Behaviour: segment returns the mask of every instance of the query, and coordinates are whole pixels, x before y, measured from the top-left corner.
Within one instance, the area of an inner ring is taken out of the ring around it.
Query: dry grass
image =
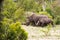
[[[52,26],[49,31],[48,31],[47,27],[41,28],[43,27],[38,27],[34,26],[36,27],[30,26],[28,26],[22,25],[24,29],[28,32],[28,39],[26,40],[60,40],[60,25],[55,25],[57,26],[53,28]]]

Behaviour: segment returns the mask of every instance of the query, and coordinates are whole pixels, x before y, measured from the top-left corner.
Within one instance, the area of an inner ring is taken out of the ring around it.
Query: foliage
[[[41,8],[39,7],[41,7],[39,3],[34,0],[18,0],[18,4],[23,8],[24,8],[25,11],[35,11],[36,12],[41,11]]]
[[[52,17],[53,19],[54,17],[54,16],[53,12],[50,7],[47,7],[46,9],[47,13],[49,13]]]
[[[47,12],[39,12],[40,16],[42,13],[42,15],[46,15],[50,18],[52,19],[52,16]]]
[[[28,35],[26,31],[21,27],[21,23],[19,22],[13,23],[11,19],[9,19],[5,18],[2,23],[3,24],[0,28],[0,40],[27,40]]]
[[[58,16],[54,19],[55,23],[56,24],[60,24],[60,16]]]
[[[17,8],[17,4],[15,3],[11,0],[5,0],[3,4],[3,8],[2,13],[3,13],[5,17],[10,18],[12,18],[14,12]]]
[[[56,16],[54,17],[58,20],[56,20],[56,24],[60,24],[60,7],[56,7],[55,11],[56,11],[54,15]]]
[[[53,11],[55,23],[58,24],[60,24],[60,4],[59,0],[55,0],[51,5],[51,10]]]
[[[24,8],[22,8],[22,7],[18,5],[18,1],[17,3],[12,0],[5,0],[3,4],[3,8],[2,13],[4,16],[5,17],[9,19],[11,19],[15,22],[19,20],[20,22],[25,20],[25,17],[24,14],[25,16],[24,12]]]
[[[57,4],[53,1],[51,2],[50,0],[50,2],[47,0],[44,1],[44,2],[41,0],[42,1],[38,0],[4,0],[2,13],[4,16],[5,17],[6,17],[13,20],[14,22],[18,21],[22,22],[25,21],[26,17],[25,12],[29,11],[33,12],[31,11],[36,12],[42,14],[44,14],[51,18],[53,18],[57,15],[57,16],[60,15],[59,13],[60,11],[59,12],[60,7],[55,5]],[[47,4],[45,9],[46,9],[44,13],[43,11],[42,5],[44,5],[42,3],[46,2]],[[51,6],[52,4],[53,8],[51,9],[50,5]],[[55,12],[51,10],[53,9],[54,10],[57,12],[53,13]],[[54,8],[54,6],[55,6],[55,7]],[[57,13],[58,13],[59,14],[57,14]]]
[[[27,11],[31,12],[35,12],[35,13],[47,15],[48,17],[52,19],[54,16],[54,21],[56,24],[60,24],[60,5],[59,0],[4,0],[3,4],[3,8],[1,5],[2,9],[1,7],[2,10],[0,14],[0,18],[1,16],[0,20],[1,20],[3,21],[0,21],[0,40],[26,40],[27,39],[27,35],[28,35],[25,30],[21,27],[21,23],[25,21],[26,17],[25,12],[29,12]],[[50,26],[47,26],[47,30],[48,30],[46,33],[48,33],[49,30],[50,30]],[[45,11],[43,11],[43,9],[42,4],[45,8]],[[31,14],[30,12],[28,16]],[[46,2],[46,4],[43,3]],[[2,22],[2,26],[1,24]],[[44,6],[44,5],[45,5],[46,6]],[[5,19],[3,19],[3,18],[4,18]],[[18,22],[17,23],[17,21],[18,21]]]

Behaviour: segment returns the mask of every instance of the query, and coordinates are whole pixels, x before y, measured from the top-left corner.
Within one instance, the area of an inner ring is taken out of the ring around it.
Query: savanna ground
[[[39,27],[33,26],[29,25],[31,26],[22,25],[24,29],[28,32],[28,39],[26,40],[60,40],[60,25],[56,25],[56,27],[51,27],[48,31],[48,28],[46,27]]]

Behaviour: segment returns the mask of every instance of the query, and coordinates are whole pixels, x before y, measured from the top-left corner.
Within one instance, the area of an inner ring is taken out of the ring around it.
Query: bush
[[[56,24],[60,24],[60,6],[58,7],[57,7],[53,10],[57,11],[54,13],[56,21]]]
[[[8,19],[4,19],[2,23],[3,25],[0,27],[0,40],[27,40],[28,35],[27,32],[21,27],[20,22],[16,22],[16,23],[14,23],[12,22],[12,23],[8,23],[11,22],[11,21],[8,20]],[[8,21],[8,22],[7,22]]]
[[[47,7],[46,10],[52,17],[53,18],[54,18],[54,14],[50,7]]]
[[[23,12],[25,12],[23,8],[20,7],[19,9],[14,12],[14,16],[13,19],[14,21],[18,21],[19,20],[21,22],[25,21],[25,13]]]
[[[50,18],[52,19],[52,16],[47,12],[39,12],[40,16],[42,13],[42,15],[46,15]]]
[[[55,22],[56,24],[60,24],[60,11],[59,0],[55,0],[51,5],[51,10],[53,11]]]
[[[4,3],[3,3],[3,9],[2,9],[2,13],[4,16],[5,17],[9,19],[12,19],[15,22],[19,20],[21,22],[25,20],[25,15],[24,12],[26,11],[24,10],[25,9],[20,6],[20,4],[18,4],[18,2],[16,3],[16,2],[13,2],[13,0],[4,0]],[[19,3],[20,3],[20,2]]]
[[[55,20],[54,18],[55,24],[60,24],[60,16],[56,16]]]

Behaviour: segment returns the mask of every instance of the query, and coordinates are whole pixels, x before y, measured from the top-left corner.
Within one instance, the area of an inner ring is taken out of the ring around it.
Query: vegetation
[[[28,35],[21,25],[21,23],[25,21],[26,19],[27,14],[24,12],[34,12],[40,14],[44,14],[48,16],[50,18],[54,20],[55,24],[60,24],[60,1],[58,0],[1,0],[0,3],[0,40],[26,40],[27,39],[27,35]],[[2,3],[2,1],[3,1],[3,2]],[[29,14],[30,16],[30,13]]]
[[[23,10],[25,10],[19,6],[19,8],[17,4],[19,3],[16,3],[12,0],[3,0],[3,3],[0,5],[3,5],[3,7],[1,7],[1,14],[0,12],[1,17],[0,26],[0,40],[27,40],[28,34],[22,27],[20,22],[17,22],[20,17],[23,21],[23,17],[22,19],[24,12]],[[20,10],[21,10],[21,11],[20,12]],[[3,16],[2,17],[2,15],[3,15]]]
[[[21,27],[21,23],[20,22],[12,23],[13,21],[9,19],[5,18],[4,17],[2,24],[3,24],[0,28],[0,40],[26,40],[28,36],[28,33]]]
[[[25,12],[29,12],[27,11],[32,12],[39,13],[47,15],[52,18],[57,19],[59,20],[56,20],[56,24],[58,24],[60,23],[59,18],[60,19],[58,16],[60,15],[59,11],[60,13],[59,8],[60,8],[59,4],[59,0],[50,0],[52,1],[46,0],[4,0],[3,4],[2,13],[4,16],[5,17],[9,19],[13,20],[13,22],[20,21],[21,22],[25,21],[26,17],[26,16]],[[56,16],[56,17],[55,18],[55,16]],[[58,23],[58,22],[59,22],[59,23]]]

